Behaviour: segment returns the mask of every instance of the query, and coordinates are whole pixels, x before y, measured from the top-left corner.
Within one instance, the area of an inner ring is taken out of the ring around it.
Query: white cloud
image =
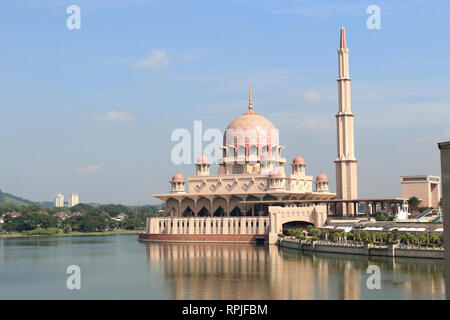
[[[89,166],[80,167],[76,169],[77,172],[82,173],[92,173],[97,172],[102,168],[98,165],[87,165]]]
[[[133,115],[127,112],[121,112],[113,110],[111,110],[104,114],[96,114],[92,115],[92,118],[96,120],[111,122],[119,122],[130,121],[134,119]]]
[[[134,68],[151,68],[155,69],[160,68],[164,68],[168,66],[169,62],[169,58],[166,54],[164,49],[154,49],[156,50],[152,50],[151,54],[139,61],[133,63],[132,66]]]
[[[302,95],[302,100],[307,103],[311,104],[315,104],[320,102],[321,100],[322,102],[322,98],[321,94],[314,90],[311,90]]]

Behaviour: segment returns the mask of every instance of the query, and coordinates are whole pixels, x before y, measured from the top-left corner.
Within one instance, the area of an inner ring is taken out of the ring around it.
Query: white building
[[[68,205],[70,206],[68,207],[72,207],[78,204],[79,203],[79,199],[78,194],[74,193],[71,193],[68,201],[69,201]]]
[[[64,195],[62,193],[58,193],[56,196],[55,201],[55,207],[64,207]]]

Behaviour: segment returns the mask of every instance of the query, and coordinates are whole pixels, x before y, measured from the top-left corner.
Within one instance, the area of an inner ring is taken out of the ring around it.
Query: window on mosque
[[[231,147],[231,148],[228,149],[228,156],[230,157],[234,157],[235,155],[235,149]]]
[[[244,157],[246,154],[246,148],[243,146],[239,146],[238,149],[238,156],[240,157]]]
[[[235,174],[243,174],[243,166],[239,164],[235,165],[234,165],[232,169],[232,173]]]
[[[277,157],[278,159],[278,155],[277,148],[276,146],[274,147],[272,147],[271,154],[272,152],[272,157],[276,159]]]

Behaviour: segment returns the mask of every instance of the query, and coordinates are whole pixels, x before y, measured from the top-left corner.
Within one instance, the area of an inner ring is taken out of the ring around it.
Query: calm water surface
[[[271,246],[220,244],[171,244],[141,243],[137,241],[137,235],[116,235],[110,236],[4,239],[0,239],[0,299],[444,299],[443,260],[377,258],[361,256],[303,253],[299,251]],[[70,265],[78,265],[81,269],[81,290],[66,290],[66,268]],[[377,264],[381,270],[381,290],[369,290],[366,285],[369,275],[365,272],[370,264]]]

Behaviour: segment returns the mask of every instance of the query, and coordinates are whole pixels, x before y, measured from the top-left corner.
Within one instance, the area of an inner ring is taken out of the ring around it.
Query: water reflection
[[[324,254],[316,254],[271,246],[263,246],[231,244],[168,244],[148,243],[146,249],[149,269],[160,269],[174,299],[444,299],[443,260],[410,259],[393,259],[381,257],[370,258],[363,256]],[[366,283],[369,274],[365,273],[370,264],[377,264],[381,269],[382,290],[368,290]]]

